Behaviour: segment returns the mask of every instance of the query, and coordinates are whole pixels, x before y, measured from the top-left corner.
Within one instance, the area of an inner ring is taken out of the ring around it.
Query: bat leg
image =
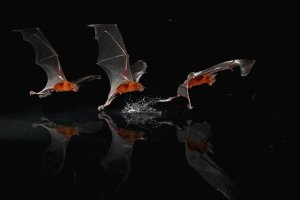
[[[37,93],[33,91],[30,91],[29,94],[31,96],[38,94]]]
[[[175,97],[170,97],[166,99],[160,99],[156,101],[158,102],[163,102],[161,103],[169,102],[178,97],[180,96],[173,96]]]
[[[105,107],[105,103],[104,105],[98,106],[98,111],[103,111]]]
[[[190,102],[190,100],[187,106],[189,110],[190,108],[190,110],[194,108],[192,106]]]
[[[186,97],[188,100],[188,105],[187,106],[189,110],[190,108],[190,110],[194,108],[192,107],[189,95]]]
[[[114,99],[118,93],[114,93],[111,97],[109,97],[105,104],[98,107],[98,111],[103,111],[105,107],[106,107],[111,104],[111,103]]]
[[[38,95],[39,98],[43,98],[52,94],[50,93],[54,90],[50,89],[45,89],[39,92],[37,92],[31,91],[29,92],[30,96],[37,95]]]

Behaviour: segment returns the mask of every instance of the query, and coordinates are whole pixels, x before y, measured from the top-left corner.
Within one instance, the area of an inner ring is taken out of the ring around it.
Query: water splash
[[[146,125],[157,123],[157,119],[162,116],[163,112],[152,107],[154,105],[158,102],[159,98],[142,97],[142,98],[134,101],[133,99],[129,99],[126,103],[126,105],[121,112],[123,117],[128,125]]]

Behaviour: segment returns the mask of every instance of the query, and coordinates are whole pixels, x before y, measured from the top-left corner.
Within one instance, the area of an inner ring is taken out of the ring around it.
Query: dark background
[[[232,147],[221,142],[216,142],[225,153],[219,152],[220,160],[222,155],[228,159],[221,165],[235,177],[250,197],[290,197],[297,194],[299,166],[295,163],[299,130],[297,117],[299,98],[295,95],[299,93],[297,51],[292,50],[296,46],[296,12],[292,5],[270,4],[266,6],[247,3],[229,5],[217,4],[209,5],[201,3],[195,4],[184,2],[182,4],[145,2],[135,3],[101,2],[85,1],[85,3],[69,1],[26,1],[8,1],[4,7],[4,21],[6,29],[4,33],[4,53],[6,62],[2,64],[2,95],[1,108],[7,113],[25,110],[39,104],[46,110],[62,110],[84,105],[96,107],[105,101],[109,90],[109,81],[103,70],[96,63],[98,49],[93,30],[85,25],[96,23],[116,23],[121,31],[132,63],[140,59],[145,60],[149,66],[141,81],[146,88],[143,94],[126,94],[114,101],[110,107],[117,108],[123,105],[126,98],[147,95],[166,97],[175,95],[178,84],[183,82],[189,72],[204,69],[220,62],[238,58],[255,59],[256,63],[247,77],[240,77],[238,68],[233,72],[228,71],[219,73],[213,87],[205,86],[194,88],[190,94],[193,106],[193,116],[199,115],[199,121],[207,120],[223,127],[236,127],[230,136],[231,128],[223,129],[229,136],[226,140]],[[102,73],[104,79],[84,84],[78,93],[61,93],[42,99],[28,96],[29,90],[40,91],[46,82],[46,76],[41,68],[34,65],[34,52],[29,43],[22,41],[21,34],[9,32],[13,29],[39,27],[59,55],[64,73],[70,81],[85,75]],[[171,110],[177,109],[179,104],[185,105],[185,100],[178,100],[169,104]],[[286,143],[275,145],[280,147],[270,152],[269,147],[284,138]],[[242,163],[235,165],[237,157]],[[166,179],[166,184],[172,182],[172,179]],[[150,151],[146,149],[147,155],[151,157]],[[138,164],[144,163],[143,159]],[[139,147],[143,153],[143,147]],[[227,155],[235,155],[233,158]]]

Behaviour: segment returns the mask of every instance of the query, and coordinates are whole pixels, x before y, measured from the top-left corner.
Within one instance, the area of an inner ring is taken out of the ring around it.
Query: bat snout
[[[77,92],[79,89],[79,85],[75,84],[76,83],[71,83],[70,87],[72,91]]]

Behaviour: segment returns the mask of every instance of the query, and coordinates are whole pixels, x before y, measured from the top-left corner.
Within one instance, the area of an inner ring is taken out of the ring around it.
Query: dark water
[[[160,108],[154,108],[158,112],[124,113],[120,110],[109,109],[99,114],[94,108],[75,108],[60,112],[49,112],[37,107],[25,112],[3,114],[0,119],[1,127],[0,139],[1,143],[1,180],[4,190],[10,197],[49,198],[62,198],[107,199],[174,198],[178,197],[187,198],[198,197],[202,199],[244,199],[260,197],[290,196],[296,193],[297,185],[290,181],[292,177],[299,168],[293,164],[294,157],[289,153],[296,150],[292,135],[294,130],[286,126],[287,116],[280,114],[262,113],[247,104],[242,111],[239,107],[231,107],[229,112],[204,112],[199,115],[199,110],[167,111]]]

